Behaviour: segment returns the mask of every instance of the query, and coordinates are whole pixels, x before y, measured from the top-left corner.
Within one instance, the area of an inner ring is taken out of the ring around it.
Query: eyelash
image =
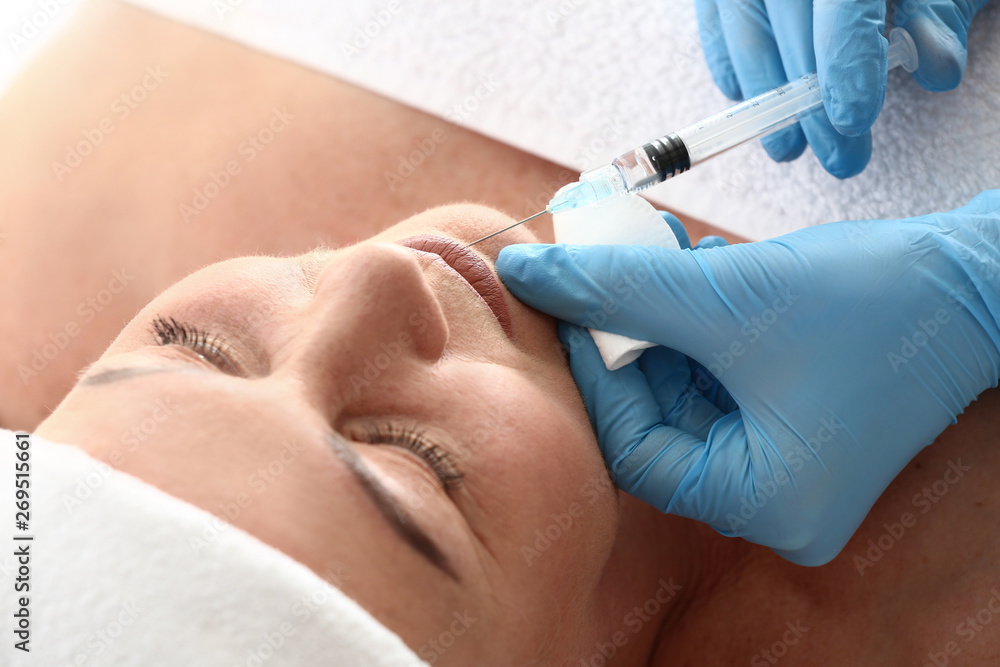
[[[235,375],[240,375],[240,369],[232,360],[232,349],[218,334],[211,335],[204,332],[192,325],[181,323],[172,317],[168,319],[158,315],[153,321],[152,330],[158,341],[158,345],[180,345],[190,349],[224,372]]]
[[[378,423],[367,425],[365,436],[368,444],[391,444],[401,446],[415,453],[429,465],[446,489],[453,489],[459,486],[464,475],[458,469],[449,453],[438,445],[428,440],[424,434],[416,429],[387,424]],[[238,374],[238,368],[231,360],[231,347],[217,334],[211,335],[192,325],[179,322],[175,319],[156,316],[151,327],[161,346],[174,344],[189,348],[223,371]]]
[[[394,444],[410,450],[422,458],[431,468],[438,477],[446,489],[453,489],[459,486],[464,475],[457,467],[451,455],[440,446],[429,441],[424,434],[416,429],[381,423],[376,423],[366,426],[366,442],[370,444]]]

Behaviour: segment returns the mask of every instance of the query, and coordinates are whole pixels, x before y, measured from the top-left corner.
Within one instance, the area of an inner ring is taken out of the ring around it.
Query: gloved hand
[[[762,140],[768,154],[777,161],[795,160],[803,151],[807,141],[826,170],[841,179],[861,173],[872,155],[870,129],[882,108],[887,80],[887,40],[882,36],[886,11],[886,0],[696,0],[700,38],[711,73],[724,94],[735,100],[751,97],[816,70],[827,114],[818,113]],[[915,80],[929,91],[950,90],[959,84],[965,69],[968,24],[988,0],[899,0],[893,25],[906,29],[914,39],[919,57],[919,67],[913,74]]]
[[[862,221],[825,224],[763,242],[689,250],[634,246],[513,245],[501,250],[496,270],[515,296],[533,307],[585,328],[602,319],[602,329],[661,344],[619,371],[607,372],[589,335],[580,327],[563,325],[560,332],[604,456],[619,487],[663,511],[703,521],[720,532],[765,545],[798,565],[820,565],[832,559],[849,539],[881,493],[911,458],[945,429],[968,404],[1000,378],[1000,190],[985,192],[955,211],[899,221]]]

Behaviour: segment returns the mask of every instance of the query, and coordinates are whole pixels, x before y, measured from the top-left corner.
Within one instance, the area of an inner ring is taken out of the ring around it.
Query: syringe
[[[638,192],[669,179],[709,159],[743,143],[777,131],[822,108],[822,97],[816,72],[734,105],[705,119],[659,138],[613,159],[610,164],[582,173],[578,181],[567,185],[558,190],[544,211],[468,245],[473,245],[533,218],[544,212],[555,213],[562,210],[586,206],[615,195]],[[917,69],[918,59],[915,45],[909,34],[902,28],[894,28],[889,33],[888,69],[902,66],[909,73]]]

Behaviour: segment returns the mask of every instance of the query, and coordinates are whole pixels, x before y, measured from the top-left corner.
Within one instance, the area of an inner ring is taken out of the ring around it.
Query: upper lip
[[[449,238],[433,235],[419,235],[397,241],[398,245],[437,255],[470,285],[491,310],[507,336],[512,337],[511,319],[500,284],[488,264],[480,256],[460,242]]]

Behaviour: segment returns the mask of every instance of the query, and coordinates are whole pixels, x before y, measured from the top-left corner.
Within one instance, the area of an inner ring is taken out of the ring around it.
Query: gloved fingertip
[[[869,87],[853,90],[844,88],[834,89],[824,87],[824,100],[828,100],[826,106],[827,114],[833,127],[841,134],[848,137],[858,137],[869,131],[879,115],[884,101],[886,86],[884,77],[879,84],[874,82]]]
[[[549,244],[533,243],[525,243],[521,244],[513,244],[503,247],[500,251],[497,258],[497,264],[519,262],[531,257],[535,256],[542,251]]]
[[[597,378],[595,371],[595,365],[603,371],[605,367],[591,335],[588,330],[580,326],[561,320],[557,323],[557,331],[564,355],[574,377],[575,382],[585,397],[589,395]],[[588,412],[593,407],[588,402]]]
[[[820,545],[812,544],[808,544],[800,548],[792,549],[773,548],[774,553],[794,564],[804,567],[819,567],[825,565],[834,559],[839,553],[843,545],[839,548],[831,548],[824,543]]]
[[[943,92],[956,88],[962,80],[967,62],[966,29],[960,23],[957,16],[952,17],[951,25],[943,21],[943,17],[926,15],[922,7],[922,12],[909,17],[903,27],[909,32],[915,43],[918,55],[918,69],[912,73],[913,79],[926,90],[933,92]]]
[[[826,171],[838,179],[845,179],[856,175],[865,169],[870,159],[872,149],[871,132],[855,137],[848,137],[838,133],[825,114],[814,114],[802,120],[802,126],[815,156]]]
[[[729,245],[727,240],[721,236],[711,235],[704,237],[694,246],[697,250],[722,247]]]
[[[549,244],[515,244],[506,246],[500,250],[495,263],[495,268],[503,281],[516,281],[526,279],[532,272],[537,270],[543,263],[540,259],[542,255],[549,251],[553,246]]]
[[[871,158],[871,143],[870,133],[859,137],[844,138],[853,140],[849,143],[843,141],[832,151],[824,155],[817,154],[818,159],[826,171],[836,178],[843,180],[858,175],[864,170]]]
[[[885,4],[868,1],[861,3],[826,2],[826,11],[817,16],[817,42],[826,45],[817,51],[817,73],[826,114],[834,128],[842,135],[851,137],[863,135],[869,130],[879,115],[885,96],[888,68],[888,41],[883,35]]]
[[[557,324],[558,335],[563,345],[565,350],[571,354],[583,344],[592,339],[588,331],[581,326],[561,320]]]
[[[597,382],[597,376],[593,368],[598,362],[603,363],[590,334],[585,328],[565,321],[559,320],[557,326],[557,332],[562,348],[562,352],[583,400],[592,428],[597,431],[597,424],[595,410],[595,404],[592,394]]]
[[[871,155],[860,158],[854,156],[829,163],[823,163],[824,169],[831,175],[840,180],[845,180],[861,173],[867,165]]]
[[[801,156],[807,145],[806,138],[797,124],[765,137],[761,139],[761,144],[771,159],[777,162],[785,162],[794,160]]]
[[[952,42],[949,48],[936,48],[933,56],[925,55],[926,51],[921,53],[920,62],[917,70],[912,73],[912,77],[921,87],[931,92],[944,92],[956,89],[963,79],[967,61],[967,53],[964,47],[956,42]]]
[[[727,58],[725,63],[710,64],[710,69],[714,81],[724,95],[729,99],[733,101],[741,101],[743,97],[742,91],[736,74],[731,64]]]
[[[912,77],[921,87],[930,92],[945,92],[956,89],[964,76],[964,64],[959,66],[949,67],[948,70],[943,72],[941,68],[923,67],[912,73]]]
[[[680,248],[685,249],[691,248],[690,238],[687,231],[679,219],[672,214],[666,211],[659,211],[660,215],[670,228],[676,239]]]

